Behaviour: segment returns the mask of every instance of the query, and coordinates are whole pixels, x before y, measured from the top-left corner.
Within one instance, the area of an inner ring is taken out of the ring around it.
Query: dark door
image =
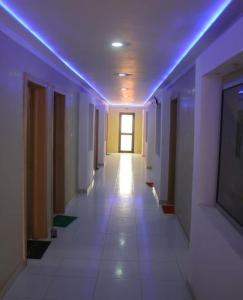
[[[53,144],[54,142],[53,149],[53,213],[63,213],[65,210],[65,96],[56,92],[54,94],[54,131]]]
[[[175,99],[171,101],[170,108],[170,131],[169,152],[169,164],[168,185],[168,202],[172,204],[174,203],[175,199],[175,188],[176,158],[176,152],[177,132],[177,99]]]

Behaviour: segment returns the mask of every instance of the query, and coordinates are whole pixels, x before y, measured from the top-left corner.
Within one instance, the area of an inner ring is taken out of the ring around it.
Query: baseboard
[[[155,184],[152,190],[153,194],[156,199],[159,204],[160,202],[157,190]]]
[[[160,200],[159,203],[163,205],[164,204],[168,204],[168,201],[166,200]]]
[[[80,194],[81,193],[88,194],[93,187],[94,185],[94,177],[91,182],[88,186],[87,188],[83,188],[79,189]]]
[[[72,202],[78,197],[79,193],[76,194],[76,195],[71,198],[71,200],[70,200],[66,203],[65,204],[65,213],[67,213],[67,212],[71,206]]]
[[[23,270],[26,266],[27,261],[23,261],[25,262],[22,262],[12,274],[8,280],[5,284],[3,288],[0,292],[0,299],[4,299],[3,298],[6,294],[9,289],[12,285],[18,276]]]
[[[197,300],[197,299],[194,292],[192,287],[189,281],[190,280],[186,280],[186,284],[190,294],[193,300]]]

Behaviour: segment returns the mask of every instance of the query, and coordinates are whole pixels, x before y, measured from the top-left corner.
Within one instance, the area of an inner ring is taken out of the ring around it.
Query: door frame
[[[119,115],[119,132],[118,141],[119,141],[118,145],[119,149],[118,150],[119,153],[134,153],[134,148],[135,132],[135,113],[130,113],[120,112]],[[133,125],[132,134],[128,133],[122,133],[121,130],[121,125],[122,115],[132,115],[133,117]],[[132,135],[132,150],[130,151],[121,151],[121,135]]]
[[[217,175],[217,179],[216,200],[216,205],[220,210],[220,211],[231,224],[241,233],[243,233],[242,225],[240,223],[235,217],[235,216],[226,209],[219,201],[220,176],[220,172],[222,163],[220,159],[221,159],[222,148],[223,136],[223,121],[224,103],[225,101],[224,96],[225,92],[231,89],[236,88],[242,86],[242,83],[236,83],[238,84],[233,84],[229,86],[225,87],[222,88],[221,101],[220,106],[221,104],[220,111],[220,136],[218,146],[219,144],[218,152],[218,156]]]

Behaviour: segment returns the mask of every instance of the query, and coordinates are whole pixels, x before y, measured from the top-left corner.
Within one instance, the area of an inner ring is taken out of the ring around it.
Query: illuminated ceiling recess
[[[160,80],[157,80],[157,82],[152,89],[149,89],[148,97],[145,95],[143,99],[146,98],[146,101],[138,104],[134,103],[133,104],[125,103],[114,103],[108,100],[92,83],[88,80],[71,64],[54,49],[51,45],[47,43],[45,39],[39,34],[29,25],[27,21],[18,14],[15,9],[11,8],[6,2],[0,1],[0,6],[30,33],[55,56],[71,71],[90,87],[94,91],[109,105],[116,106],[132,106],[141,107],[149,101],[156,91],[171,74],[187,55],[190,51],[199,41],[202,37],[219,17],[232,1],[233,0],[227,0],[220,2],[216,9],[212,12],[205,22],[203,22],[200,30],[195,34],[193,39],[190,40],[187,47],[180,53],[172,66],[168,68],[167,67],[162,70],[162,75]],[[113,47],[122,48],[123,43],[119,41],[114,41]],[[8,2],[14,2],[13,0]],[[154,3],[160,3],[159,1]],[[151,52],[150,55],[154,55]],[[129,75],[129,73],[123,73]],[[158,59],[155,61],[158,62]],[[175,59],[173,57],[171,59]],[[110,95],[109,98],[111,100]]]

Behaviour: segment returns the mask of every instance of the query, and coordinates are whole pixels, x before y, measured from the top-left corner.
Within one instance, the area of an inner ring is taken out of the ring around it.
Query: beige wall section
[[[142,153],[142,137],[143,115],[143,110],[140,108],[134,109],[110,108],[108,114],[108,125],[107,146],[107,152],[110,153],[115,153],[119,152],[119,114],[122,113],[135,113],[135,128],[134,153]]]

